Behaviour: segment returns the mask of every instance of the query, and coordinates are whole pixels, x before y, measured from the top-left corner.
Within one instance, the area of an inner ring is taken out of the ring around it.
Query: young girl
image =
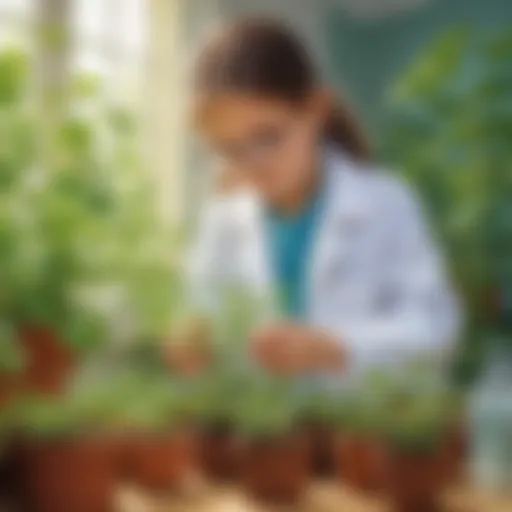
[[[216,307],[216,292],[223,283],[236,283],[262,296],[274,289],[284,290],[286,321],[267,326],[252,336],[252,353],[268,370],[297,374],[332,371],[359,372],[377,365],[394,364],[417,358],[446,358],[458,331],[458,317],[454,297],[447,282],[439,252],[426,227],[418,202],[402,182],[375,166],[366,140],[344,103],[335,104],[330,94],[324,89],[305,50],[286,27],[272,20],[248,19],[227,26],[205,46],[198,60],[194,83],[196,126],[211,148],[211,152],[223,160],[227,172],[242,184],[229,198],[224,195],[208,206],[191,264],[192,295],[205,307]]]

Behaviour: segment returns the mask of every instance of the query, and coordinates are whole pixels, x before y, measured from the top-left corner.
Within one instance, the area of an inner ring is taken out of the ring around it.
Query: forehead
[[[284,100],[264,98],[255,96],[235,94],[231,95],[220,95],[200,98],[196,104],[196,125],[199,130],[209,136],[222,137],[242,136],[246,133],[251,132],[259,127],[266,126],[270,124],[279,124],[290,118],[294,110],[294,105]]]

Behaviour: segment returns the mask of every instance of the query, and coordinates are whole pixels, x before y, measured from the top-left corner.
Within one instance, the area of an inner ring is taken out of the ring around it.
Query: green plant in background
[[[106,99],[102,92],[101,83],[93,76],[80,76],[69,87],[68,95],[60,99],[62,111],[50,133],[35,109],[30,87],[33,64],[26,53],[9,48],[0,52],[0,316],[16,337],[16,327],[39,324],[49,328],[65,342],[82,352],[104,347],[115,339],[129,340],[156,339],[164,336],[182,293],[181,280],[175,257],[177,246],[176,238],[161,219],[156,206],[154,186],[140,158],[139,134],[135,117],[129,110]],[[0,348],[9,358],[8,344]]]
[[[388,115],[384,133],[384,154],[400,168],[426,199],[427,207],[450,258],[451,269],[469,313],[469,342],[461,359],[461,378],[470,376],[481,357],[482,341],[489,331],[510,335],[511,321],[512,257],[512,147],[509,142],[512,132],[512,105],[510,94],[512,83],[512,32],[507,30],[497,34],[483,34],[457,28],[441,38],[418,59],[390,92],[388,100]]]

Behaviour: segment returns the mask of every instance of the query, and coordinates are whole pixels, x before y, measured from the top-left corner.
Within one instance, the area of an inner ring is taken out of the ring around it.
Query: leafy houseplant
[[[300,405],[291,383],[260,375],[249,384],[242,398],[235,406],[235,422],[240,441],[239,450],[239,463],[241,484],[246,492],[259,499],[266,501],[276,501],[293,502],[299,499],[309,482],[311,476],[310,451],[307,437],[299,426],[300,412]]]
[[[0,242],[2,257],[0,313],[6,324],[10,325],[14,343],[22,346],[26,353],[26,363],[21,381],[31,387],[49,388],[51,392],[65,379],[71,359],[67,351],[61,348],[60,339],[66,337],[63,332],[73,325],[76,333],[79,319],[88,317],[87,311],[71,300],[71,289],[83,267],[76,255],[72,259],[71,244],[62,235],[62,226],[77,216],[65,217],[71,211],[56,210],[60,203],[55,191],[60,190],[60,199],[64,199],[66,193],[60,187],[61,179],[47,179],[47,169],[43,169],[39,151],[41,130],[29,93],[32,63],[26,54],[20,51],[8,49],[0,53],[0,136],[2,143],[0,162],[1,233]],[[44,364],[37,364],[41,354],[45,355]],[[44,365],[53,367],[47,372],[40,372]],[[24,213],[27,203],[31,205],[30,214]]]
[[[207,337],[203,326],[203,334],[202,353],[208,353],[209,364],[203,366],[208,369],[200,376],[199,383],[201,401],[199,458],[202,471],[212,479],[230,480],[235,477],[237,461],[236,447],[236,435],[233,416],[235,404],[246,393],[247,376],[252,370],[247,353],[248,340],[253,330],[269,311],[269,303],[256,297],[247,290],[239,287],[226,287],[222,292],[218,308],[208,318]],[[208,338],[209,344],[205,350],[204,337]],[[195,341],[196,347],[198,343],[197,337]]]
[[[124,392],[123,404],[120,408],[118,419],[118,426],[124,433],[124,442],[123,473],[128,479],[145,488],[155,490],[177,489],[182,485],[195,463],[196,445],[196,438],[192,420],[195,409],[191,401],[193,394],[176,382],[171,382],[166,378],[145,376],[144,381],[137,379],[128,384],[129,393]]]
[[[435,41],[398,81],[388,96],[387,122],[384,131],[384,154],[402,170],[407,179],[421,192],[438,234],[449,257],[451,269],[468,314],[468,343],[464,346],[457,369],[457,376],[465,381],[470,380],[480,368],[485,343],[497,334],[510,339],[512,311],[510,307],[511,273],[510,223],[512,191],[509,178],[512,167],[510,97],[510,60],[512,56],[512,30],[478,32],[456,27]]]
[[[336,447],[336,463],[338,478],[347,481],[354,487],[363,491],[373,491],[382,487],[384,474],[384,445],[382,439],[383,428],[388,396],[392,385],[391,377],[381,372],[375,372],[367,375],[358,382],[352,384],[345,389],[341,390],[337,414],[338,436]]]
[[[301,423],[308,434],[310,446],[312,451],[312,462],[314,470],[317,475],[322,477],[331,476],[335,473],[336,466],[335,461],[335,450],[337,439],[337,426],[341,399],[335,390],[329,389],[319,383],[314,383],[311,391],[303,391],[304,395],[301,410]]]
[[[5,50],[0,53],[0,316],[12,327],[13,339],[24,348],[26,364],[20,379],[29,391],[60,392],[67,384],[75,366],[87,355],[103,350],[109,342],[157,339],[164,336],[174,307],[179,300],[179,273],[172,259],[177,243],[157,212],[154,188],[141,162],[136,121],[130,111],[104,97],[100,82],[91,77],[80,76],[70,82],[65,94],[59,96],[59,113],[48,112],[51,126],[36,112],[30,93],[31,75],[34,63],[27,54],[17,50]]]
[[[231,480],[235,478],[237,467],[236,432],[234,426],[234,403],[243,396],[245,388],[245,377],[235,371],[220,371],[212,368],[208,373],[204,374],[197,383],[198,389],[198,412],[197,417],[199,425],[199,462],[202,472],[208,477],[214,480]]]
[[[452,440],[454,429],[458,423],[459,399],[454,392],[444,385],[439,384],[440,379],[433,376],[426,379],[422,378],[410,379],[408,388],[398,387],[388,398],[388,415],[384,431],[387,447],[386,465],[387,469],[387,489],[396,511],[422,510],[437,510],[440,495],[452,477],[453,459]]]

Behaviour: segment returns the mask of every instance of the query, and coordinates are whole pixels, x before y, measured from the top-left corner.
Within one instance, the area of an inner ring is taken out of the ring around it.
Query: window
[[[74,0],[74,8],[72,12],[72,30],[74,41],[72,56],[72,69],[97,73],[105,80],[107,86],[114,90],[116,95],[126,93],[130,94],[140,87],[140,77],[145,75],[142,71],[146,50],[146,29],[147,15],[146,10],[147,0]]]
[[[20,45],[28,44],[34,4],[34,0],[0,0],[0,46],[13,44]]]

